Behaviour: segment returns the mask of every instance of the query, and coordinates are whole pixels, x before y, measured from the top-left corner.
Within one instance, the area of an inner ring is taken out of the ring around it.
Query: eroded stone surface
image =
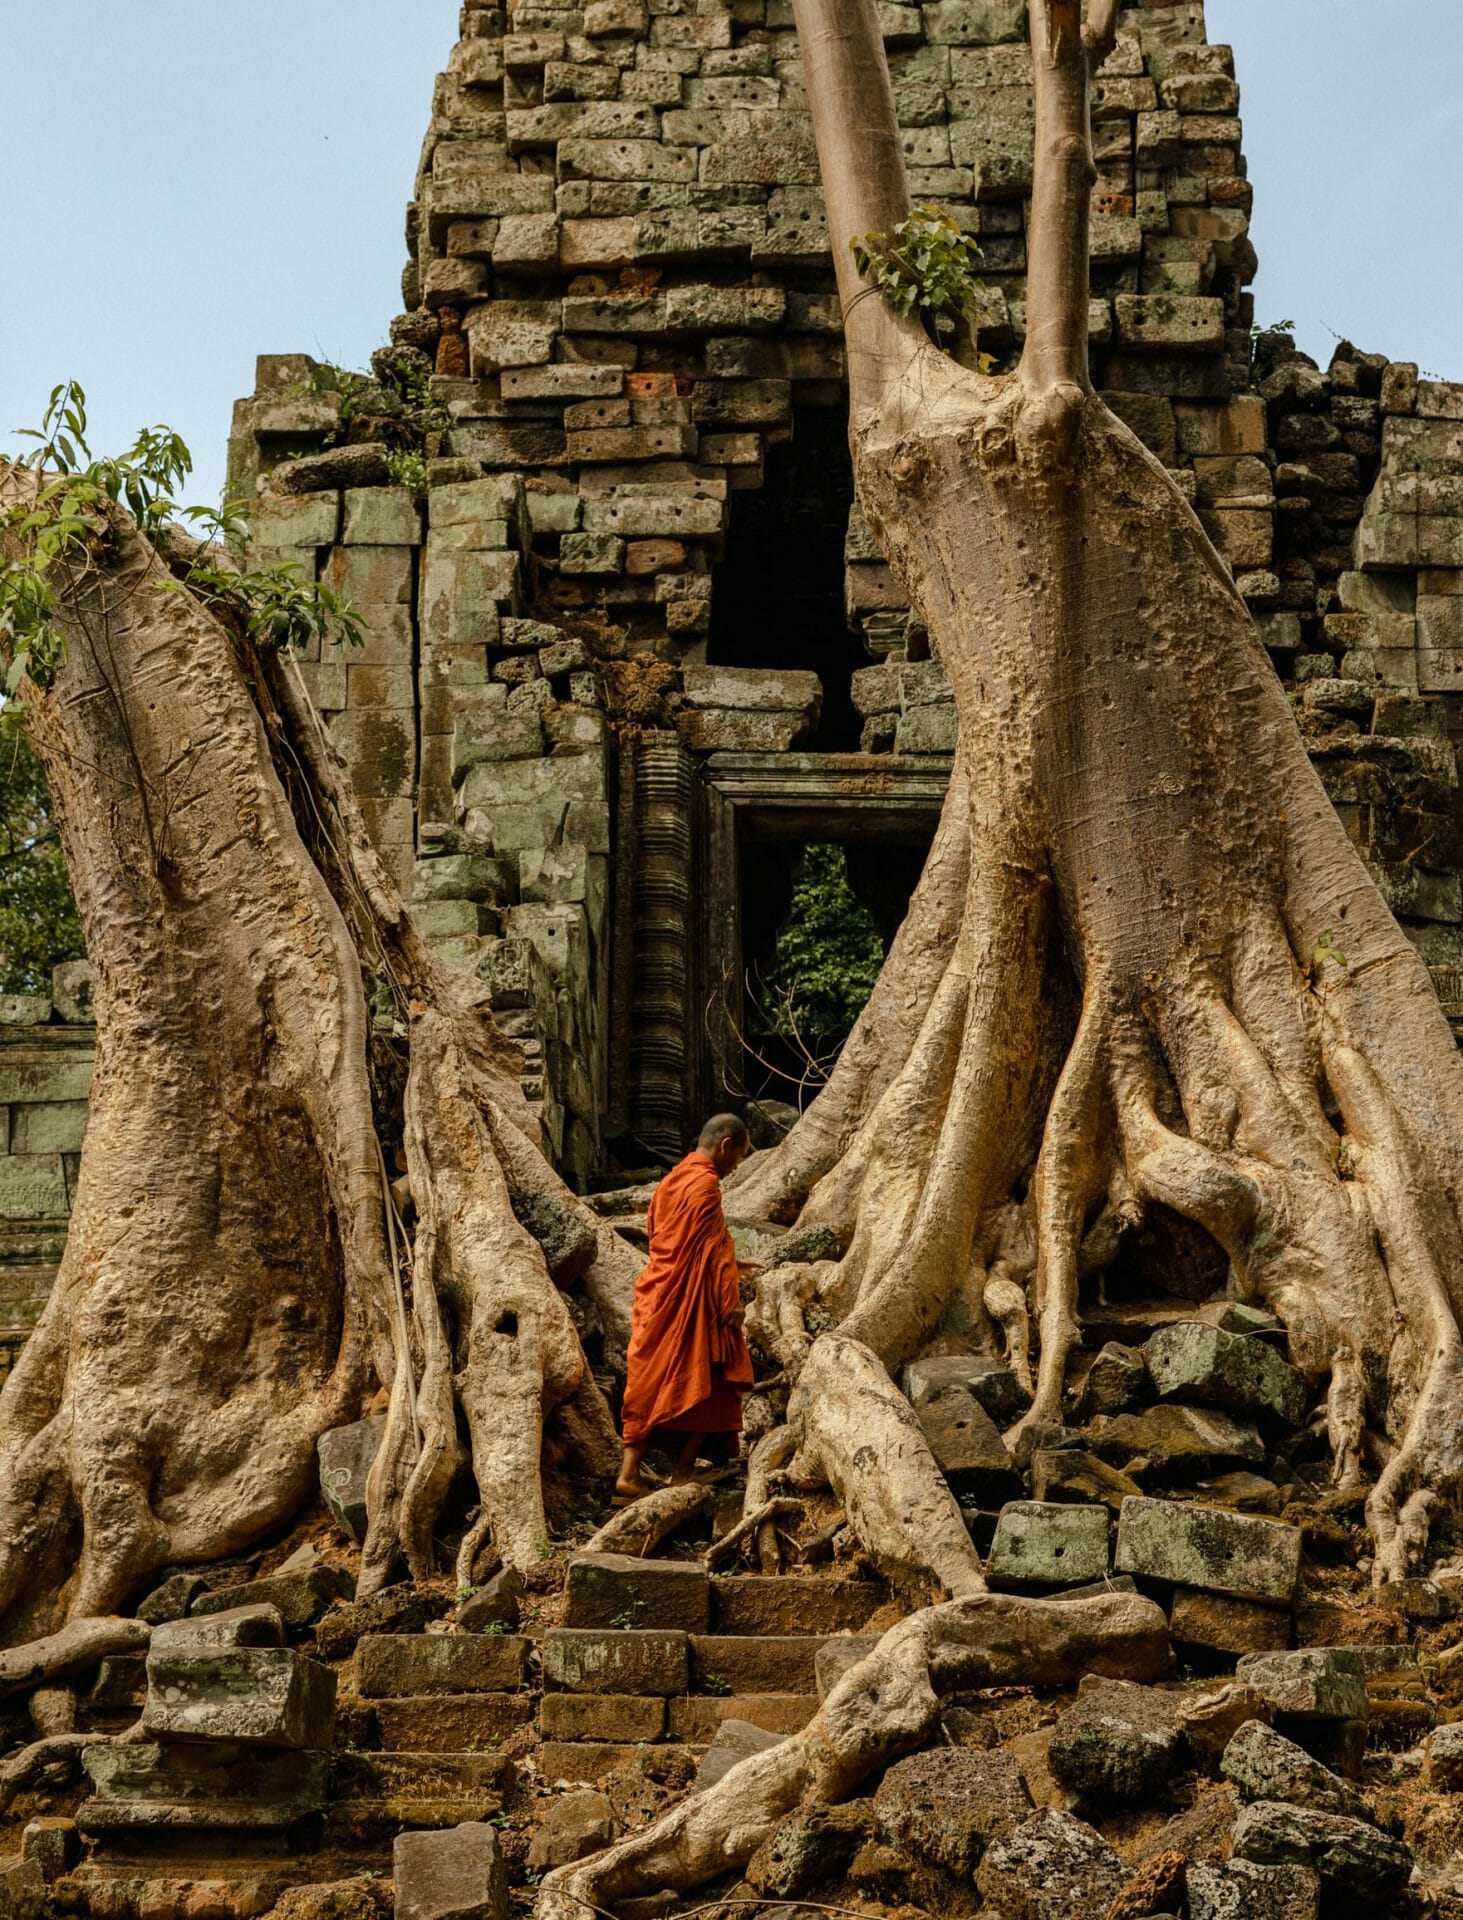
[[[1288,1603],[1292,1599],[1299,1575],[1302,1540],[1300,1529],[1215,1508],[1145,1497],[1125,1499],[1120,1515],[1116,1559],[1117,1570],[1259,1600]]]

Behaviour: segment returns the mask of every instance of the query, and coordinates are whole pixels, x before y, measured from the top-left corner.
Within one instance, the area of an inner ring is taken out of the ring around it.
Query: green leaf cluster
[[[169,552],[171,530],[180,528],[201,543],[172,575],[180,591],[190,590],[217,612],[234,612],[257,645],[304,646],[320,637],[360,644],[363,624],[354,609],[327,585],[309,580],[289,563],[240,572],[223,562],[224,547],[240,548],[247,538],[248,517],[241,503],[227,503],[220,509],[179,506],[174,495],[191,471],[191,455],[180,435],[163,426],[143,429],[121,457],[93,456],[88,443],[85,393],[75,381],[54,388],[40,428],[23,431],[37,446],[24,464],[49,477],[31,500],[0,516],[6,549],[0,559],[0,651],[4,657],[6,695],[15,695],[26,677],[44,688],[61,662],[64,642],[54,620],[58,574],[80,575],[87,563],[87,544],[104,530],[100,511],[108,502],[126,509],[146,539]]]
[[[964,231],[949,212],[930,205],[917,207],[889,233],[871,233],[850,242],[858,274],[902,316],[920,318],[933,342],[942,345],[940,321],[950,322],[957,339],[964,332],[973,340],[975,297],[983,284],[975,272],[983,257],[978,241]]]
[[[765,975],[768,1024],[772,1032],[825,1046],[845,1039],[874,988],[885,958],[883,944],[872,916],[855,895],[849,882],[845,852],[838,844],[809,844],[800,862],[789,907]]]

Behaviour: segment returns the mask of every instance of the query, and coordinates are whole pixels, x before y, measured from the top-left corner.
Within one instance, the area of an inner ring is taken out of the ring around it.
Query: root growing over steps
[[[1078,1601],[1042,1603],[983,1593],[913,1615],[888,1631],[873,1651],[838,1683],[804,1731],[738,1764],[715,1786],[690,1796],[660,1821],[590,1859],[545,1876],[535,1909],[537,1920],[579,1920],[586,1911],[665,1888],[692,1889],[744,1865],[783,1819],[801,1804],[845,1800],[864,1778],[928,1738],[936,1723],[943,1696],[1008,1684],[1048,1687],[1072,1686],[1087,1672],[1152,1681],[1168,1674],[1171,1657],[1164,1614],[1153,1601],[1121,1593]]]

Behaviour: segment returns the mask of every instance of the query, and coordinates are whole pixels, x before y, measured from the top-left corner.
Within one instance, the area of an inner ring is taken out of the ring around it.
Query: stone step
[[[692,1693],[734,1694],[815,1693],[817,1686],[815,1660],[830,1635],[689,1635]]]
[[[770,1734],[783,1735],[800,1731],[814,1717],[820,1703],[813,1693],[768,1693],[721,1696],[688,1696],[668,1701],[667,1730],[670,1738],[691,1744],[710,1744],[723,1724],[730,1721],[748,1724]]]
[[[859,1631],[889,1599],[888,1591],[880,1582],[848,1579],[800,1578],[796,1576],[729,1575],[713,1577],[710,1583],[712,1628],[716,1634],[789,1635]]]
[[[376,1753],[352,1752],[335,1755],[326,1833],[331,1839],[392,1837],[404,1827],[441,1829],[472,1821],[489,1820],[503,1808],[517,1781],[514,1763],[494,1752],[456,1751],[385,1751]]]
[[[93,1746],[82,1756],[92,1784],[92,1795],[77,1812],[78,1825],[84,1834],[135,1833],[169,1834],[202,1831],[271,1832],[287,1829],[322,1811],[327,1799],[331,1756],[324,1752],[241,1753],[232,1745],[137,1743]]]
[[[684,1632],[648,1630],[587,1630],[565,1628],[548,1630],[541,1645],[544,1692],[679,1695],[689,1690],[689,1640]]]
[[[546,1692],[542,1699],[538,1723],[545,1740],[584,1740],[615,1743],[653,1741],[663,1738],[667,1724],[667,1699],[658,1695],[626,1695],[602,1693]]]
[[[644,1744],[583,1741],[544,1741],[538,1749],[537,1762],[540,1776],[547,1781],[580,1781],[595,1785],[620,1768],[641,1763],[650,1752],[663,1756],[684,1755],[689,1770],[704,1750],[695,1745],[648,1747]]]
[[[535,1719],[535,1701],[528,1692],[481,1692],[458,1694],[437,1693],[377,1700],[374,1707],[382,1750],[404,1752],[478,1751],[496,1746],[504,1737]]]
[[[657,1628],[704,1633],[710,1624],[710,1578],[700,1564],[605,1553],[582,1553],[569,1560],[565,1586],[565,1625],[570,1627],[616,1629]]]
[[[365,1699],[407,1699],[429,1694],[457,1695],[508,1691],[523,1684],[532,1643],[526,1636],[503,1634],[436,1634],[367,1635],[358,1642],[355,1654],[358,1693]]]

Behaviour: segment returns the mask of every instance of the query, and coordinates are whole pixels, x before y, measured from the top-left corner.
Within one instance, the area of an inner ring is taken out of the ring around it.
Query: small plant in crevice
[[[980,246],[947,211],[929,205],[916,207],[889,232],[871,233],[850,242],[859,276],[901,316],[917,318],[934,344],[988,373],[994,365],[993,357],[976,349],[975,296],[984,288],[975,271],[983,257]]]

